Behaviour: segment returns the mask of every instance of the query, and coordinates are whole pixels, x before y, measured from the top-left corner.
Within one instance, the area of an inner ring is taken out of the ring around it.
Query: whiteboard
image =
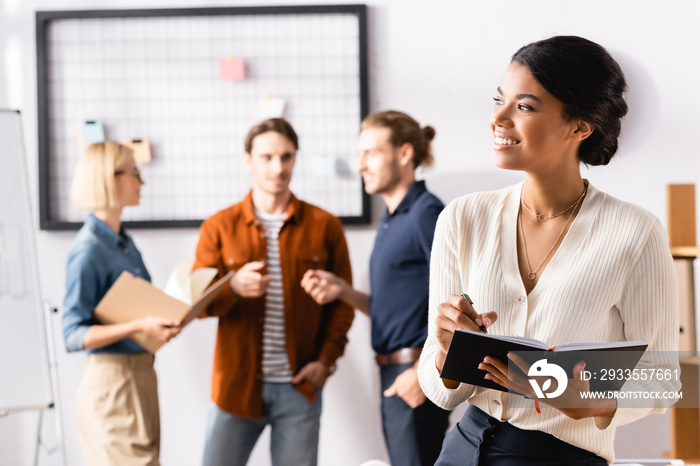
[[[368,112],[365,6],[361,5],[308,6],[37,12],[37,61],[38,66],[41,229],[78,229],[85,214],[74,210],[69,201],[71,178],[76,163],[84,149],[77,136],[82,122],[101,121],[106,138],[120,142],[130,139],[149,139],[153,160],[140,166],[145,182],[139,206],[123,214],[127,227],[173,227],[194,226],[217,211],[241,200],[251,188],[251,175],[244,161],[244,139],[251,125],[275,114],[275,101],[284,103],[283,116],[291,122],[299,136],[299,149],[290,187],[296,196],[338,216],[346,223],[369,223],[369,200],[355,166],[357,137],[362,119]],[[224,80],[220,74],[221,61],[236,58],[244,61],[245,75],[240,81]]]
[[[20,115],[18,111],[0,110],[0,192],[0,411],[46,408],[52,404],[52,396],[45,331],[35,249],[34,234]]]

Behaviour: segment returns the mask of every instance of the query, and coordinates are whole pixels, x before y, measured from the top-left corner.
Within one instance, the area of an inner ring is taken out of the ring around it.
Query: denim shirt
[[[122,272],[127,271],[150,282],[151,278],[132,239],[121,230],[121,234],[117,234],[106,224],[90,213],[74,241],[68,258],[66,274],[66,292],[63,309],[63,335],[68,352],[83,350],[85,336],[91,325],[101,325],[93,316],[94,309]],[[131,354],[145,352],[143,348],[132,340],[127,338],[104,347],[86,350],[87,354],[100,353]]]

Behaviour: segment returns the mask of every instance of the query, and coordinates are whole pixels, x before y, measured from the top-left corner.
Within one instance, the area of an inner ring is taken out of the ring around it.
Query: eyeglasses
[[[137,169],[132,170],[134,171],[129,171],[119,170],[114,173],[115,176],[126,175],[134,177],[138,182],[143,182],[140,171]]]

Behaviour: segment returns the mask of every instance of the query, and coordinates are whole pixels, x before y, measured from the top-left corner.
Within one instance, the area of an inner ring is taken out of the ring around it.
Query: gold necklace
[[[585,186],[583,191],[579,198],[572,204],[568,207],[562,211],[554,215],[550,216],[543,214],[539,214],[533,211],[525,202],[523,196],[523,191],[521,187],[521,194],[520,198],[521,202],[529,212],[533,214],[538,220],[543,222],[557,217],[562,215],[575,207],[583,198],[586,194],[586,189]]]
[[[528,277],[531,283],[531,288],[533,288],[534,281],[537,275],[537,273],[549,256],[556,245],[559,241],[570,222],[576,209],[571,212],[558,236],[543,259],[534,271],[531,269],[527,248],[524,232],[522,225],[522,208],[519,208],[518,219],[523,246],[526,258],[526,262],[528,269]],[[584,194],[570,207],[566,209],[569,210],[573,207],[577,207],[580,202],[586,194],[586,190],[584,188]],[[557,214],[558,216],[562,214]]]

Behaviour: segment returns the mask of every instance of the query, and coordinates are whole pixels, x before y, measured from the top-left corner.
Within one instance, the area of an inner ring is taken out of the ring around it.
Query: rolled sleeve
[[[91,326],[95,324],[93,316],[95,307],[99,301],[99,274],[92,254],[84,249],[71,255],[68,260],[66,276],[66,293],[63,306],[64,312],[62,320],[63,334],[67,352],[83,351],[85,335]]]
[[[86,335],[91,326],[89,325],[78,325],[70,334],[64,335],[65,339],[65,343],[67,352],[74,352],[83,350],[84,348],[85,335]]]

